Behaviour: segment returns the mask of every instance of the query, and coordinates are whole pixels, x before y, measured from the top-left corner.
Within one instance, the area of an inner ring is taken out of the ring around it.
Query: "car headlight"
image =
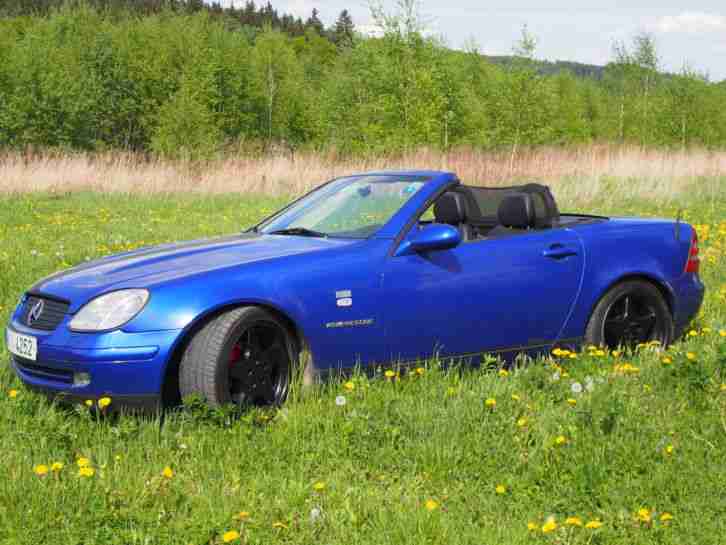
[[[81,308],[70,322],[69,326],[72,330],[83,332],[112,330],[121,327],[137,315],[145,306],[149,298],[149,292],[144,289],[125,289],[102,295],[92,300]]]

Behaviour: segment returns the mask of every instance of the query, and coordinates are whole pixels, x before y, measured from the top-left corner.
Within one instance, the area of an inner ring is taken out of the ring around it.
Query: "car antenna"
[[[676,222],[675,227],[675,238],[677,242],[680,242],[680,226],[682,214],[682,208],[679,208],[677,214]]]

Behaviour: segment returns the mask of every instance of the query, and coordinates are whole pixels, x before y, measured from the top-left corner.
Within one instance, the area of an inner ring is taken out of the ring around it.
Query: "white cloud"
[[[701,12],[683,12],[678,15],[669,15],[661,17],[656,21],[655,30],[665,33],[696,33],[720,31],[726,31],[726,16]]]

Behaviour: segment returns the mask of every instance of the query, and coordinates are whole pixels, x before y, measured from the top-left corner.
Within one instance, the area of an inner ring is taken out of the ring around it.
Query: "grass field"
[[[611,184],[590,198],[586,212],[676,217],[679,207],[701,235],[702,274],[708,290],[704,309],[687,338],[663,354],[651,347],[620,355],[593,352],[552,357],[511,373],[439,369],[435,362],[408,376],[369,380],[361,376],[312,388],[279,411],[253,411],[238,419],[195,407],[160,421],[128,417],[102,419],[85,407],[66,411],[25,390],[4,365],[0,375],[0,433],[3,449],[0,465],[0,543],[69,545],[114,544],[319,543],[323,544],[396,543],[723,544],[726,526],[726,178],[697,181],[669,198],[618,199]],[[234,232],[276,208],[285,199],[228,195],[131,196],[93,193],[0,195],[0,324],[4,325],[20,294],[40,277],[90,258],[143,245]],[[638,181],[619,180],[623,188]]]

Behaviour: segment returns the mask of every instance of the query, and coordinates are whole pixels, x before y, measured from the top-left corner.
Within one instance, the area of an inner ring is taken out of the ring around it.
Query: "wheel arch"
[[[671,287],[666,281],[651,274],[639,272],[637,273],[632,273],[621,276],[611,282],[597,294],[597,296],[591,304],[588,312],[586,326],[592,318],[594,310],[600,302],[612,289],[621,284],[630,281],[641,281],[649,283],[658,289],[665,301],[672,316],[674,315],[675,295]]]
[[[163,373],[161,397],[164,406],[179,404],[181,400],[181,395],[179,389],[179,366],[184,352],[197,332],[212,320],[227,312],[240,307],[256,307],[261,308],[269,312],[285,324],[295,343],[299,355],[308,354],[309,360],[308,365],[312,365],[312,354],[305,335],[300,327],[287,313],[275,306],[266,302],[246,301],[235,301],[209,309],[199,315],[185,327],[177,339],[166,362]]]

